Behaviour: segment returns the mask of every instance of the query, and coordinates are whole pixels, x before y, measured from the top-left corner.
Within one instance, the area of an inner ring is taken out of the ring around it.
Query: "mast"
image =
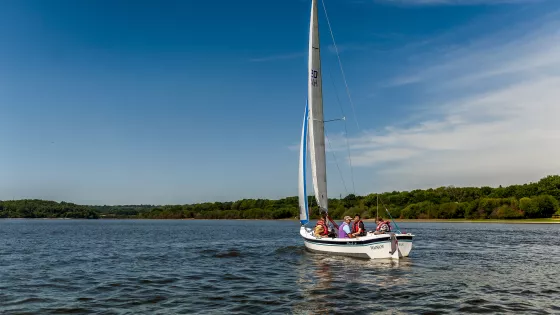
[[[309,146],[313,184],[316,199],[320,210],[327,211],[328,207],[326,172],[325,143],[324,124],[322,92],[322,79],[320,55],[319,30],[318,21],[317,0],[312,0],[310,23],[308,64],[309,76],[308,86],[309,126]]]

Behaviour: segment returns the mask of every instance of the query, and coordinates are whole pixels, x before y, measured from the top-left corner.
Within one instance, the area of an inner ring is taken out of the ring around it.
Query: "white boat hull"
[[[367,236],[352,238],[315,237],[310,229],[302,226],[300,230],[300,234],[307,249],[313,252],[327,253],[335,255],[339,255],[370,259],[398,259],[409,256],[412,249],[412,238],[415,236],[409,233],[405,234],[399,234],[393,233],[396,240],[392,238],[391,234],[384,234],[376,235],[370,232]],[[393,247],[399,248],[394,251]]]

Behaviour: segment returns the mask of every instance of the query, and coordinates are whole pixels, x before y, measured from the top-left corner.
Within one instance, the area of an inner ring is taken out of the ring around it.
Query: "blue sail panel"
[[[309,218],[308,199],[306,186],[307,156],[307,149],[308,127],[308,115],[309,111],[308,106],[308,102],[306,102],[302,131],[300,147],[299,172],[298,180],[299,178],[298,188],[300,219],[301,224],[306,224],[309,222]]]

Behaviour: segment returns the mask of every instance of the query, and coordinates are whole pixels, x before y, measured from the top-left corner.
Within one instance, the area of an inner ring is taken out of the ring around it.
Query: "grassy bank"
[[[395,220],[399,223],[402,222],[404,223],[413,222],[425,222],[458,223],[486,223],[517,224],[556,224],[560,224],[560,219],[546,218],[539,218],[537,219],[502,219],[498,220],[490,219],[480,219],[476,220],[462,219],[399,219]],[[376,222],[372,218],[367,220],[362,220],[365,222]]]
[[[540,219],[506,219],[502,220],[492,219],[481,219],[477,220],[461,219],[396,219],[396,223],[432,223],[430,222],[439,223],[484,223],[507,224],[560,224],[560,218],[544,218]],[[99,219],[104,220],[125,220],[129,219],[140,220],[203,220],[230,221],[288,221],[299,222],[299,219],[295,218],[271,219],[206,219],[184,218],[168,219],[150,218],[132,217],[122,218],[101,216]],[[1,219],[6,219],[17,220],[21,219],[42,220],[60,220],[83,219],[81,218],[0,218]],[[364,219],[362,220],[370,225],[375,223],[375,219]],[[341,223],[342,221],[338,219],[334,222]],[[316,220],[312,219],[311,221],[313,224]]]
[[[481,219],[477,220],[459,219],[396,219],[397,223],[412,223],[416,222],[421,223],[428,223],[432,222],[441,223],[494,223],[509,224],[513,223],[520,224],[560,224],[560,218],[552,219],[554,218],[543,218],[539,219],[513,219],[507,220]],[[185,218],[176,220],[206,220],[229,221],[290,221],[299,222],[298,218],[269,219],[204,219]],[[375,219],[364,219],[361,221],[368,223],[374,223]],[[143,218],[130,218],[128,219],[151,220],[157,220],[159,219]],[[101,217],[101,219],[120,219],[118,218],[111,218]],[[341,220],[334,220],[336,222],[340,224]],[[312,219],[311,222],[315,222],[317,220]]]

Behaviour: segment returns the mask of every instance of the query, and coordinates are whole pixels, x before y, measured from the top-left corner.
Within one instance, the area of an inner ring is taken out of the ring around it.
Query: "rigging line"
[[[324,0],[321,0],[324,9],[325,15],[330,32],[333,43],[337,56],[340,68],[345,85],[347,94],[349,98],[350,103],[352,107],[353,112],[355,121],[359,131],[361,129],[360,128],[355,111],[355,110],[350,93],[346,78],[343,69],[337,46],[335,41],[334,36],[328,16]]]
[[[348,190],[343,177],[341,170],[337,161],[336,156],[333,149],[332,148],[329,137],[328,138],[327,133],[325,130],[325,137],[327,140],[328,145],[334,158],[335,162],[336,165],[342,180],[343,185],[347,195],[348,195]]]
[[[344,136],[347,148],[349,162],[351,174],[352,188],[354,195],[356,194],[354,177],[353,172],[353,168],[350,149],[348,137],[347,127],[347,123],[345,119],[344,124],[344,132],[345,132]],[[341,103],[335,83],[335,82],[332,76],[332,71],[331,73],[330,68],[327,67],[330,79],[333,86],[333,89],[343,117],[345,114]]]
[[[351,160],[349,141],[348,142],[347,131],[347,126],[345,121],[344,125],[345,131],[345,136],[348,154],[349,161],[351,173],[352,186],[354,195],[356,194],[354,177],[353,173],[352,158]]]

